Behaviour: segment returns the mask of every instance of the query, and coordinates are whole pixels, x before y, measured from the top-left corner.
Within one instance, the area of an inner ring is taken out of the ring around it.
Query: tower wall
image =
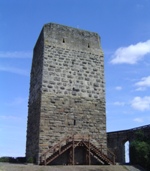
[[[102,145],[106,146],[106,126],[105,103],[104,71],[104,66],[103,55],[98,34],[52,23],[44,26],[36,45],[34,51],[31,75],[28,119],[27,138],[27,145],[26,152],[27,158],[31,157],[35,157],[38,162],[40,155],[46,151],[50,147],[57,143],[66,136],[76,134],[91,135],[92,139],[97,139]],[[92,140],[97,146],[96,141]]]

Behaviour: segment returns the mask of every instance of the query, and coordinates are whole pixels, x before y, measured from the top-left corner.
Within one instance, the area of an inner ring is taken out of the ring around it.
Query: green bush
[[[0,160],[0,162],[5,162],[16,163],[16,159],[12,157],[1,157]]]
[[[17,162],[18,163],[26,163],[26,157],[18,157],[16,158]]]
[[[0,162],[9,162],[9,157],[0,157]]]
[[[25,163],[26,161],[26,157],[16,157],[18,158],[10,157],[0,157],[0,162],[4,162],[15,163]]]
[[[150,169],[150,147],[149,138],[144,136],[145,135],[141,132],[138,132],[136,137],[138,137],[134,141],[130,143],[130,163],[132,164],[136,164],[140,165],[145,168],[148,169]]]
[[[27,163],[33,163],[34,161],[33,157],[29,157],[27,160]]]

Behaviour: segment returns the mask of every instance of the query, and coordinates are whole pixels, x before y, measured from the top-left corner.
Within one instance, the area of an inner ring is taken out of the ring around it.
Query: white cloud
[[[131,106],[135,109],[141,111],[150,110],[150,96],[146,96],[142,98],[137,96],[137,97],[134,98],[131,102]]]
[[[150,40],[149,40],[145,42],[140,42],[134,45],[131,45],[127,47],[121,47],[117,49],[112,57],[113,59],[111,61],[112,64],[122,64],[120,63],[134,64],[141,60],[143,57],[149,53],[150,53]]]
[[[26,76],[29,76],[29,72],[26,70],[25,70],[18,68],[7,66],[0,66],[0,73],[1,71],[6,72],[13,73]]]
[[[8,52],[10,51],[4,52],[5,51],[0,51],[0,58],[31,58],[32,57],[32,53],[30,52],[20,51]]]
[[[137,90],[139,91],[140,90],[144,90],[148,87],[150,87],[150,76],[147,77],[140,78],[142,79],[138,82],[134,84],[136,85],[135,86],[139,87],[135,90]]]
[[[120,86],[118,86],[114,88],[117,90],[122,90],[122,87]]]
[[[147,89],[144,87],[139,87],[135,90],[138,91],[145,91]]]
[[[125,104],[126,103],[122,102],[116,101],[118,102],[114,102],[113,104],[119,106],[124,106]]]
[[[140,123],[144,122],[143,119],[144,118],[135,118],[133,121]]]

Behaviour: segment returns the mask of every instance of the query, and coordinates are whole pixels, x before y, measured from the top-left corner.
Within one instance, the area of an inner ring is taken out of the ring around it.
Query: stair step
[[[49,164],[58,157],[69,149],[69,148],[74,147],[74,148],[78,146],[85,146],[87,151],[90,151],[91,155],[101,163],[104,164],[114,164],[112,160],[107,157],[106,154],[105,154],[99,149],[89,141],[85,140],[84,142],[84,139],[80,139],[80,141],[75,141],[74,137],[71,141],[71,138],[69,137],[68,139],[64,139],[57,144],[42,155],[43,157],[44,158],[44,155],[48,156],[48,152],[54,151],[53,152],[53,154],[49,154],[49,157],[47,157],[45,162],[44,163],[44,159],[42,160],[40,164],[44,164],[46,162],[46,165]],[[63,146],[62,144],[63,141]]]

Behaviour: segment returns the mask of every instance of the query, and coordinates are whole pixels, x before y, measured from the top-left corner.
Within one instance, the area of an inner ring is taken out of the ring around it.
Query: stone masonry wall
[[[28,160],[31,157],[35,158],[35,160],[38,160],[39,146],[39,131],[40,115],[41,97],[42,79],[43,60],[44,43],[43,42],[43,31],[42,31],[37,42],[35,48],[34,46],[34,51],[33,56],[31,73],[30,78],[31,76],[30,85],[30,92],[28,106],[28,115],[27,132],[26,151],[26,156]]]
[[[42,33],[45,38],[37,40],[42,44],[37,43],[37,47],[41,50],[40,54],[35,54],[36,57],[33,58],[33,62],[35,66],[32,65],[32,73],[35,69],[37,75],[31,74],[31,79],[29,103],[28,130],[27,134],[31,135],[27,137],[27,154],[30,149],[35,150],[34,145],[28,142],[35,142],[35,136],[36,138],[36,155],[34,151],[36,159],[51,146],[57,143],[66,136],[74,134],[90,134],[95,139],[99,140],[105,147],[107,146],[106,133],[105,99],[104,74],[104,69],[103,54],[100,45],[99,36],[95,33],[85,31],[52,23],[44,26]],[[35,127],[31,129],[31,125],[35,125]],[[38,101],[36,98],[37,94],[39,98]],[[98,144],[93,139],[93,143]],[[32,119],[30,121],[30,114]],[[34,135],[38,134],[38,136]]]

